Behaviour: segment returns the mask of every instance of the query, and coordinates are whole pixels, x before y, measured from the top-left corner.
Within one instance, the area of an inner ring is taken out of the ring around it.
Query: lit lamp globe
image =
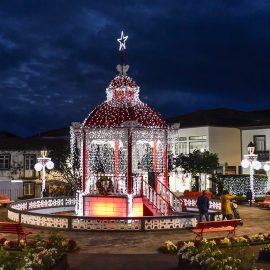
[[[43,167],[42,164],[38,163],[37,164],[36,163],[34,167],[36,171],[41,171]]]
[[[47,169],[51,170],[52,169],[54,168],[54,163],[52,161],[48,161],[46,164]]]
[[[255,170],[259,170],[261,167],[261,163],[258,161],[254,161],[252,165]]]
[[[241,161],[241,166],[244,168],[248,168],[250,163],[249,162],[247,159],[245,159]]]
[[[270,165],[268,164],[264,164],[263,168],[265,171],[269,171],[270,169]]]

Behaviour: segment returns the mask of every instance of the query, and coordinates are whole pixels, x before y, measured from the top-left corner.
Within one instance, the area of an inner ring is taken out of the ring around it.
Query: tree
[[[81,188],[81,179],[80,168],[79,149],[77,148],[74,149],[74,158],[72,163],[71,161],[70,150],[70,146],[68,142],[67,142],[63,145],[59,145],[49,152],[49,156],[52,160],[54,163],[54,171],[60,174],[64,182],[66,182],[69,190],[67,195],[74,195],[77,190]]]
[[[179,167],[180,166],[184,171],[184,173],[191,173],[191,174],[195,179],[196,192],[200,190],[199,179],[201,179],[201,174],[203,173],[213,175],[218,165],[218,158],[217,154],[211,153],[208,151],[201,152],[200,150],[194,150],[193,152],[187,155],[181,154],[174,159],[174,163],[175,167]]]

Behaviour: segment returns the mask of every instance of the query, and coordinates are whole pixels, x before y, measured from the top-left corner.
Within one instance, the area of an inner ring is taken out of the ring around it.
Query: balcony
[[[269,161],[269,151],[255,151],[255,155],[256,154],[258,155],[257,160],[261,162],[264,162]]]

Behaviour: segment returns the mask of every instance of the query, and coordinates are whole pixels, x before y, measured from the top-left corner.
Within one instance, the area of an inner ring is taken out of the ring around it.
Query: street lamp
[[[47,155],[47,151],[45,148],[41,150],[41,157],[37,158],[38,162],[39,163],[36,163],[34,167],[37,172],[38,170],[38,172],[42,170],[42,184],[41,193],[41,197],[42,199],[46,188],[45,185],[46,180],[45,175],[45,169],[46,167],[49,171],[50,170],[54,168],[54,164],[51,160],[51,158],[48,158]]]
[[[244,159],[241,162],[241,166],[244,168],[248,168],[249,166],[250,184],[250,189],[252,193],[252,202],[254,202],[254,169],[258,171],[261,167],[261,163],[257,160],[257,156],[258,155],[254,154],[255,148],[255,144],[252,142],[251,141],[248,145],[248,154],[246,155],[244,155]],[[270,167],[268,164],[265,164],[263,168],[264,168],[265,171],[269,171]]]

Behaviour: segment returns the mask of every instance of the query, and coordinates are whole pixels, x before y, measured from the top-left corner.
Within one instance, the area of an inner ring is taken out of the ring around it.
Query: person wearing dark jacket
[[[246,194],[246,197],[249,203],[249,206],[252,206],[252,202],[253,196],[251,189],[249,189]]]
[[[207,222],[208,220],[209,222],[209,215],[208,211],[209,209],[209,199],[206,195],[206,191],[204,190],[202,193],[202,195],[198,197],[197,202],[197,208],[198,206],[200,216],[199,217],[199,221],[202,221],[204,216]]]

